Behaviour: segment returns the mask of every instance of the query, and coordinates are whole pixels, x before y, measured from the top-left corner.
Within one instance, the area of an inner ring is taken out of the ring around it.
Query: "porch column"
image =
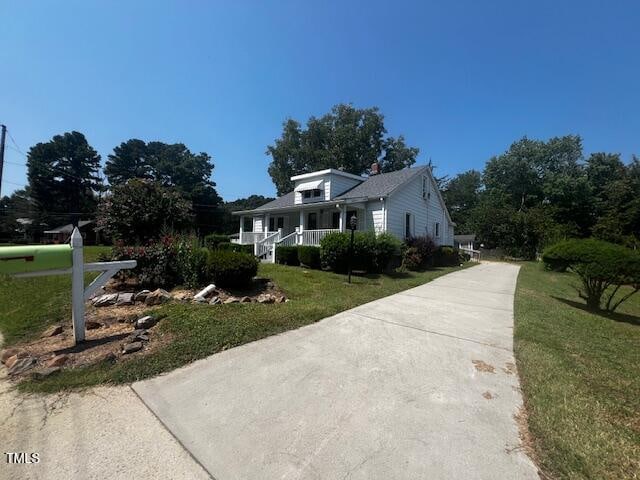
[[[269,229],[270,214],[267,213],[264,217],[264,221],[263,230],[265,233],[265,238],[268,233]]]
[[[346,220],[346,206],[341,204],[340,209],[340,215],[339,228],[341,232],[345,232],[347,218]]]
[[[240,218],[239,238],[239,243],[242,244],[243,244],[244,223],[244,215],[241,215]]]
[[[300,235],[298,236],[299,244],[303,244],[303,233],[305,225],[305,217],[304,210],[301,209],[299,212],[299,231]]]

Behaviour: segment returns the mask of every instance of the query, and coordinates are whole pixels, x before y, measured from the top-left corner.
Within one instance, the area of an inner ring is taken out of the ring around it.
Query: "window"
[[[284,227],[284,217],[277,217],[277,229],[283,229]]]
[[[270,217],[269,220],[269,226],[268,230],[270,231],[274,231],[275,227],[275,219],[274,217]]]
[[[316,230],[317,228],[317,213],[308,213],[307,229],[312,230]]]
[[[303,198],[307,199],[310,198],[311,198],[311,190],[306,190],[302,192],[303,194]]]
[[[333,212],[332,215],[332,228],[334,229],[336,229],[340,228],[340,213],[339,211],[337,212]]]
[[[426,199],[430,198],[429,180],[427,176],[423,176],[422,179],[422,197]]]
[[[405,238],[409,238],[413,235],[410,234],[412,233],[411,228],[411,214],[406,212],[405,217]]]
[[[313,192],[313,197],[316,198],[321,196],[321,190],[317,189],[315,189],[311,192]]]
[[[440,226],[438,222],[437,221],[434,225],[434,233],[435,237],[439,237],[440,235]]]
[[[246,232],[252,232],[253,230],[253,219],[250,217],[246,217],[244,218],[243,231]]]

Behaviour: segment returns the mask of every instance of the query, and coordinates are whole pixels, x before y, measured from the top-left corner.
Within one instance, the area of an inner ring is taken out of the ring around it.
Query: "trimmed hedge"
[[[461,257],[458,249],[456,249],[450,246],[440,246],[435,250],[433,258],[433,265],[438,267],[445,266],[454,266],[459,265],[461,261]]]
[[[431,237],[427,235],[423,236],[420,236],[408,238],[405,242],[404,246],[402,268],[410,270],[418,270],[426,268],[433,264],[434,256],[436,249],[435,243]]]
[[[342,273],[346,272],[350,259],[352,263],[352,269],[367,272],[377,272],[385,270],[395,256],[399,255],[401,243],[390,234],[381,234],[377,236],[372,232],[356,232],[354,236],[354,245],[352,255],[349,250],[351,233],[336,233],[329,234],[321,240],[321,264],[323,268]]]
[[[216,249],[220,243],[230,243],[230,238],[228,235],[212,233],[204,237],[204,247],[211,249]]]
[[[222,242],[217,245],[216,249],[221,250],[226,250],[243,253],[252,254],[252,256],[254,252],[254,248],[252,244],[239,244],[228,242]]]
[[[557,271],[562,271],[569,269],[577,274],[581,278],[582,288],[578,291],[580,298],[584,299],[589,308],[600,309],[603,305],[606,310],[613,311],[631,296],[640,290],[640,253],[625,247],[604,241],[592,239],[573,239],[560,242],[546,249],[543,254],[542,259],[547,269]],[[626,285],[630,286],[632,290],[616,298],[619,288]]]
[[[298,246],[277,246],[275,254],[276,256],[276,263],[291,266],[299,266],[300,263],[298,257]]]
[[[297,249],[297,254],[298,260],[301,266],[308,268],[315,269],[319,269],[321,265],[320,252],[320,248],[315,246],[299,246]]]
[[[210,250],[207,259],[207,270],[209,275],[218,286],[225,287],[240,287],[248,285],[257,273],[258,267],[258,261],[254,256],[244,253],[221,249]]]

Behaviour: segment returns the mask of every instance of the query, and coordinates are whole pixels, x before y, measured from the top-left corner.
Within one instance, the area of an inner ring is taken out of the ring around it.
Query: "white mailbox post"
[[[97,289],[101,287],[120,270],[134,268],[137,264],[135,260],[107,262],[97,262],[84,264],[83,255],[83,240],[79,231],[76,227],[71,235],[72,263],[71,268],[65,268],[49,270],[32,271],[23,273],[16,273],[12,275],[19,278],[66,274],[72,274],[72,316],[74,339],[76,344],[85,341],[85,323],[84,319],[85,309],[85,303]],[[84,272],[102,272],[85,289],[84,285]]]

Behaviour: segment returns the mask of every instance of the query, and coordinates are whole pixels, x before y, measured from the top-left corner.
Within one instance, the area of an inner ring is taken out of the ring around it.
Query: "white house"
[[[355,217],[359,231],[389,232],[402,240],[408,237],[430,235],[438,245],[454,245],[454,226],[429,167],[425,166],[409,168],[393,172],[376,174],[377,167],[374,163],[371,176],[365,177],[359,176],[333,169],[329,169],[290,177],[294,184],[293,191],[253,210],[234,212],[240,219],[239,244],[253,244],[256,255],[268,261],[273,261],[273,252],[278,245],[319,245],[322,238],[331,232],[347,231],[350,218]]]

